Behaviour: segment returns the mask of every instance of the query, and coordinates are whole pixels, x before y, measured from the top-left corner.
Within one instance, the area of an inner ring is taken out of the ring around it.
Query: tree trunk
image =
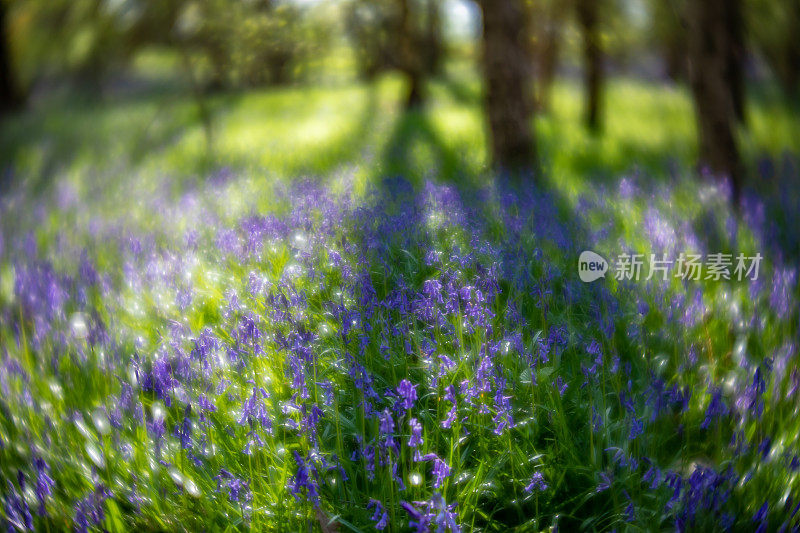
[[[560,1],[551,1],[544,25],[538,57],[539,76],[538,101],[538,108],[546,113],[550,108],[550,94],[558,64],[561,34],[561,28],[563,21],[564,4]]]
[[[427,9],[426,18],[426,38],[424,54],[425,70],[426,74],[431,75],[435,75],[439,73],[441,67],[442,53],[441,16],[440,11],[439,0],[427,0],[426,5]]]
[[[797,37],[800,33],[800,2],[790,0],[781,11],[780,17],[783,21],[775,21],[772,14],[764,13],[753,22],[753,45],[757,47],[787,97],[794,102],[800,102],[800,41]]]
[[[745,122],[745,75],[744,70],[745,50],[744,21],[743,6],[741,0],[731,0],[726,3],[727,8],[725,12],[726,17],[724,23],[729,29],[731,44],[731,50],[727,60],[731,83],[730,87],[734,106],[735,115],[740,124]]]
[[[593,132],[598,132],[601,128],[601,95],[603,78],[602,53],[598,28],[598,0],[577,0],[577,17],[582,32],[584,48],[584,67],[586,104],[585,115],[586,127]]]
[[[795,98],[795,101],[800,101],[800,41],[797,37],[800,33],[800,2],[794,2],[787,10],[787,17],[789,30],[781,47],[781,55],[784,59],[783,64],[783,68],[779,67],[777,69],[779,80],[786,94],[791,97]]]
[[[734,200],[738,202],[743,172],[735,136],[735,129],[737,121],[735,93],[731,88],[736,84],[735,71],[730,67],[736,46],[735,30],[727,13],[738,0],[695,0],[688,3],[688,20],[689,28],[688,43],[690,62],[691,86],[697,118],[699,141],[699,163],[713,172],[731,178]]]
[[[114,29],[105,10],[103,0],[93,0],[87,8],[86,16],[88,22],[94,29],[94,36],[87,54],[75,71],[74,76],[75,87],[81,90],[84,94],[103,99],[103,87],[107,72],[118,50],[112,36]]]
[[[689,81],[688,63],[686,11],[683,7],[683,3],[672,0],[668,2],[657,1],[653,3],[652,20],[649,30],[650,38],[660,52],[663,60],[666,74],[672,81],[683,83]]]
[[[405,74],[409,81],[409,89],[405,103],[406,110],[414,109],[422,106],[424,102],[423,87],[424,66],[420,35],[416,30],[415,22],[411,12],[410,0],[399,0],[400,15],[399,24],[399,44],[400,68]]]
[[[485,81],[485,106],[490,130],[492,163],[495,167],[513,171],[534,167],[536,163],[536,155],[532,125],[533,102],[531,76],[532,59],[527,40],[528,35],[523,0],[479,0],[483,16],[483,65]]]
[[[11,56],[7,22],[7,7],[5,2],[0,0],[0,108],[0,116],[4,115],[8,112],[19,108],[23,104],[23,99],[19,89],[13,67],[13,62]]]
[[[687,53],[685,49],[685,41],[682,39],[670,39],[669,42],[664,43],[663,50],[664,58],[666,66],[666,71],[669,78],[676,82],[683,82],[688,78],[686,64]]]

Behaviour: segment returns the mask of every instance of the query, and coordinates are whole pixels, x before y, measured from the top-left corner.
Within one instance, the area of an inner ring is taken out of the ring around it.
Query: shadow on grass
[[[423,110],[406,111],[397,119],[377,165],[373,172],[383,174],[383,176],[402,176],[418,184],[419,180],[427,177],[446,182],[464,183],[473,179],[475,173],[467,167],[463,154],[459,154],[438,135],[427,113]]]
[[[526,322],[525,334],[562,328],[572,336],[570,346],[564,353],[558,371],[570,384],[583,379],[584,346],[595,337],[607,346],[622,345],[625,330],[617,317],[630,315],[635,309],[635,301],[618,301],[603,284],[581,284],[576,272],[578,254],[591,246],[592,228],[566,198],[552,176],[499,176],[477,172],[464,162],[465,157],[439,136],[425,111],[414,111],[398,116],[371,181],[377,188],[357,227],[364,229],[357,246],[372,272],[385,272],[385,283],[376,285],[379,299],[387,298],[395,291],[409,290],[419,295],[427,279],[458,275],[447,267],[428,261],[427,252],[453,252],[468,284],[473,275],[480,279],[495,268],[501,286],[494,309],[517,308]],[[512,475],[517,457],[498,451],[495,462],[480,465],[481,459],[465,454],[460,470],[476,472],[486,468],[493,473],[492,490],[483,490],[468,513],[476,518],[472,525],[491,531],[531,528],[536,519],[536,506],[503,488],[520,483]],[[528,426],[513,430],[512,437],[522,450],[549,449],[564,464],[581,465],[574,457],[588,457],[591,452],[590,440],[585,434],[593,413],[576,388],[558,401],[566,417],[543,418],[535,430]],[[601,493],[581,502],[575,502],[572,495],[593,493],[597,482],[583,467],[566,468],[552,501],[541,504],[574,509],[571,515],[562,515],[559,526],[568,530],[578,529],[589,520],[608,517],[613,505],[611,493]],[[451,234],[440,225],[455,224],[480,239],[469,246],[490,245],[499,261],[494,264],[487,263],[481,252],[452,248]],[[536,294],[563,309],[552,316],[542,311]],[[434,336],[422,322],[413,326],[424,342],[435,343]],[[568,270],[552,269],[547,258],[556,253]],[[400,370],[415,374],[420,366],[410,351],[408,368]],[[635,364],[635,350],[621,352],[621,362]],[[531,253],[531,238],[537,243]],[[390,381],[389,371],[382,378]],[[425,377],[413,376],[415,382]]]
[[[573,385],[589,379],[586,348],[594,339],[601,343],[606,365],[615,356],[633,383],[647,384],[653,367],[641,358],[640,339],[628,336],[632,323],[654,332],[673,326],[667,314],[648,315],[641,307],[651,289],[643,284],[582,284],[577,278],[577,260],[581,250],[592,249],[599,229],[590,226],[580,204],[567,198],[557,176],[548,173],[536,179],[512,179],[479,174],[465,162],[465,156],[439,135],[425,111],[414,111],[398,116],[371,181],[379,188],[363,219],[364,234],[358,246],[373,271],[385,271],[388,278],[378,291],[380,299],[405,288],[419,294],[426,280],[443,275],[439,268],[426,263],[426,252],[447,250],[447,243],[430,223],[437,206],[445,208],[445,219],[451,218],[499,251],[502,288],[495,308],[509,309],[508,293],[527,301],[522,308],[527,330],[544,333],[563,326],[571,339],[558,364],[558,375]],[[548,450],[556,464],[564,465],[556,492],[544,506],[565,510],[558,525],[565,530],[600,529],[625,507],[613,500],[614,491],[599,491],[595,471],[584,466],[591,456],[599,471],[613,472],[612,454],[591,455],[606,447],[590,444],[595,398],[588,398],[574,388],[554,401],[564,416],[542,416],[536,429],[520,428],[512,433],[523,449]],[[681,163],[669,150],[659,150],[645,142],[620,139],[613,157],[603,152],[602,142],[588,142],[585,151],[573,160],[571,169],[589,181],[594,180],[610,195],[607,185],[619,178],[619,172],[639,166],[655,184],[680,171]],[[498,472],[494,490],[484,490],[469,512],[478,518],[472,525],[492,530],[530,527],[537,513],[531,504],[504,489],[519,482],[511,477],[508,457],[499,452],[490,470]],[[660,464],[670,464],[680,449],[699,456],[712,454],[697,444],[689,449],[681,434],[664,441],[652,457]],[[622,435],[628,432],[626,408],[611,395],[608,419]],[[545,320],[522,294],[548,300],[561,311]],[[557,128],[543,141],[547,152],[563,149],[563,129]],[[698,236],[709,245],[724,246],[727,236],[707,229],[698,231]],[[478,255],[461,264],[466,277],[487,268]],[[684,349],[680,336],[662,346],[649,342],[669,354]],[[480,461],[465,454],[462,469],[480,472]],[[396,214],[383,226],[370,226],[384,213]],[[790,159],[779,170],[788,176],[797,172]],[[589,198],[591,204],[601,206],[605,199],[600,195]],[[622,439],[607,438],[603,442],[610,447]],[[637,403],[648,390],[635,390]],[[519,228],[517,222],[526,220],[526,210],[534,215]],[[536,242],[533,255],[525,240]],[[713,225],[713,221],[701,221],[704,229]],[[417,372],[413,363],[405,371]],[[425,336],[424,324],[417,324]],[[680,364],[678,356],[670,364]],[[702,442],[695,434],[692,442]],[[425,376],[414,376],[417,383]]]
[[[226,117],[240,107],[244,98],[251,97],[250,93],[235,92],[210,94],[200,103],[179,90],[125,96],[111,102],[96,101],[88,104],[85,96],[72,100],[61,98],[11,118],[0,130],[0,194],[21,184],[35,196],[41,195],[61,175],[80,164],[86,164],[83,181],[96,174],[98,179],[108,179],[109,174],[122,172],[133,174],[146,163],[165,156],[166,170],[176,190],[215,173],[217,169],[244,170],[262,167],[264,150],[225,151],[224,144],[227,134]],[[281,141],[271,154],[280,171],[289,176],[327,175],[344,164],[356,164],[374,135],[380,112],[379,88],[371,85],[364,92],[364,97],[351,112],[311,149],[305,150],[284,142],[280,132],[264,125],[263,133]],[[292,117],[283,118],[282,110],[265,108],[263,118],[280,127],[293,125]],[[185,144],[188,135],[199,135],[199,144]],[[331,102],[315,100],[314,105],[327,106]],[[307,112],[307,104],[298,99],[297,104]],[[258,127],[258,117],[249,119]]]
[[[178,91],[146,91],[122,97],[113,101],[90,100],[84,95],[59,97],[37,109],[10,118],[0,131],[0,162],[3,172],[0,193],[20,184],[15,174],[19,169],[14,167],[22,161],[28,167],[24,169],[25,185],[33,194],[39,194],[48,188],[60,173],[70,169],[79,160],[89,161],[92,167],[102,168],[108,166],[118,169],[120,163],[131,169],[137,168],[152,154],[161,152],[173,145],[191,128],[203,124],[201,114],[194,102],[187,102],[184,94]],[[211,118],[225,111],[228,105],[227,99],[206,99],[204,112]],[[204,159],[201,163],[205,168],[208,162]]]

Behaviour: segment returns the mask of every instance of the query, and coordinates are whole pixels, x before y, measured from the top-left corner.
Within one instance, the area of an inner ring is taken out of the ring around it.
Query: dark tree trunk
[[[794,1],[787,10],[787,16],[789,28],[788,36],[783,43],[780,55],[784,58],[783,62],[783,68],[779,66],[776,70],[781,84],[787,95],[795,98],[795,101],[800,101],[800,39],[796,36],[800,35],[800,2]]]
[[[585,114],[586,127],[593,132],[598,132],[601,128],[601,103],[603,76],[603,60],[598,27],[599,9],[598,0],[577,0],[577,16],[583,39],[585,90],[586,103]]]
[[[800,2],[793,0],[784,2],[785,8],[781,10],[781,24],[771,19],[772,15],[766,14],[754,23],[753,43],[758,49],[787,97],[794,102],[800,102],[800,39],[796,36],[800,35]]]
[[[4,116],[7,112],[20,108],[23,102],[23,99],[15,76],[11,54],[7,28],[7,8],[6,3],[0,0],[0,107],[0,116]]]
[[[680,82],[686,81],[688,77],[686,65],[687,52],[685,49],[685,41],[682,39],[669,39],[671,40],[663,45],[663,51],[667,74],[673,81]]]
[[[792,17],[794,29],[791,31],[791,35],[795,37],[787,39],[783,53],[786,59],[783,63],[783,67],[779,66],[776,70],[779,81],[786,95],[796,98],[796,101],[800,101],[800,39],[795,38],[800,34],[800,6],[797,6],[797,13]]]
[[[424,66],[426,74],[431,75],[436,75],[441,69],[442,52],[441,17],[440,11],[439,0],[427,0],[426,5],[427,10],[426,17],[426,33],[424,55]]]
[[[728,12],[737,0],[695,0],[688,3],[688,20],[689,28],[688,43],[690,63],[691,86],[697,118],[699,141],[699,163],[713,172],[731,178],[734,200],[738,202],[743,172],[735,136],[735,129],[737,121],[737,106],[735,93],[732,89],[736,82],[736,73],[731,67],[736,45],[735,30]]]
[[[745,81],[744,64],[746,52],[745,48],[744,21],[743,6],[741,0],[731,0],[725,4],[727,5],[725,24],[729,29],[731,42],[731,51],[728,55],[728,69],[730,73],[731,82],[730,86],[736,118],[742,124],[745,120]]]
[[[789,29],[787,33],[787,37],[776,50],[766,50],[764,54],[786,95],[800,103],[800,39],[796,36],[800,35],[800,2],[795,2],[793,10],[787,13]]]
[[[662,55],[667,76],[675,82],[689,82],[688,61],[686,11],[674,1],[665,2],[659,1],[653,4],[652,24],[649,30],[651,37]]]
[[[99,98],[103,98],[104,81],[112,61],[118,59],[115,54],[119,52],[111,36],[113,29],[106,17],[103,0],[93,0],[86,15],[90,23],[95,28],[95,37],[86,56],[75,72],[74,83],[76,87],[86,94]]]
[[[483,64],[485,83],[485,106],[490,131],[492,163],[495,167],[514,171],[536,166],[536,155],[532,125],[533,101],[531,77],[532,60],[527,38],[528,34],[523,0],[479,0],[483,16]]]
[[[408,73],[410,85],[407,97],[406,96],[405,106],[406,110],[412,110],[421,107],[424,103],[421,72],[413,71]]]
[[[416,30],[409,0],[399,0],[400,15],[399,24],[399,44],[400,68],[405,74],[409,82],[409,88],[405,103],[406,110],[414,109],[422,106],[424,102],[423,86],[424,68],[423,53],[419,34]]]
[[[538,100],[538,108],[545,112],[550,109],[550,94],[558,64],[561,35],[560,31],[563,21],[564,4],[559,1],[552,1],[544,25],[542,40],[538,55],[539,77]]]

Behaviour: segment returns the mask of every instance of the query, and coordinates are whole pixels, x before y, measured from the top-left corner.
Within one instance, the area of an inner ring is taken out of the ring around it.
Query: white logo
[[[608,262],[600,255],[592,251],[584,251],[579,255],[578,270],[580,279],[584,282],[593,282],[599,278],[604,277],[609,268]]]

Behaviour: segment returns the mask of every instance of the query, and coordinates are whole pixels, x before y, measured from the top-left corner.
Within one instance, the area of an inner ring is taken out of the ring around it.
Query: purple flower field
[[[800,0],[0,0],[0,532],[419,533],[800,533]]]
[[[477,188],[389,177],[364,186],[345,172],[329,182],[305,181],[254,185],[227,170],[171,200],[159,190],[137,194],[137,207],[88,215],[68,185],[40,208],[24,191],[6,198],[0,212],[5,221],[0,248],[0,462],[3,523],[8,530],[199,530],[208,529],[486,531],[559,529],[797,531],[800,526],[798,316],[797,197],[766,200],[748,190],[740,216],[731,211],[723,189],[689,180],[662,184],[635,173],[571,198],[545,188],[494,179]],[[758,280],[604,279],[585,284],[578,278],[578,254],[591,249],[607,257],[627,253],[763,254]],[[786,157],[776,173],[796,174],[797,161]],[[47,213],[63,223],[37,227],[32,221]]]

